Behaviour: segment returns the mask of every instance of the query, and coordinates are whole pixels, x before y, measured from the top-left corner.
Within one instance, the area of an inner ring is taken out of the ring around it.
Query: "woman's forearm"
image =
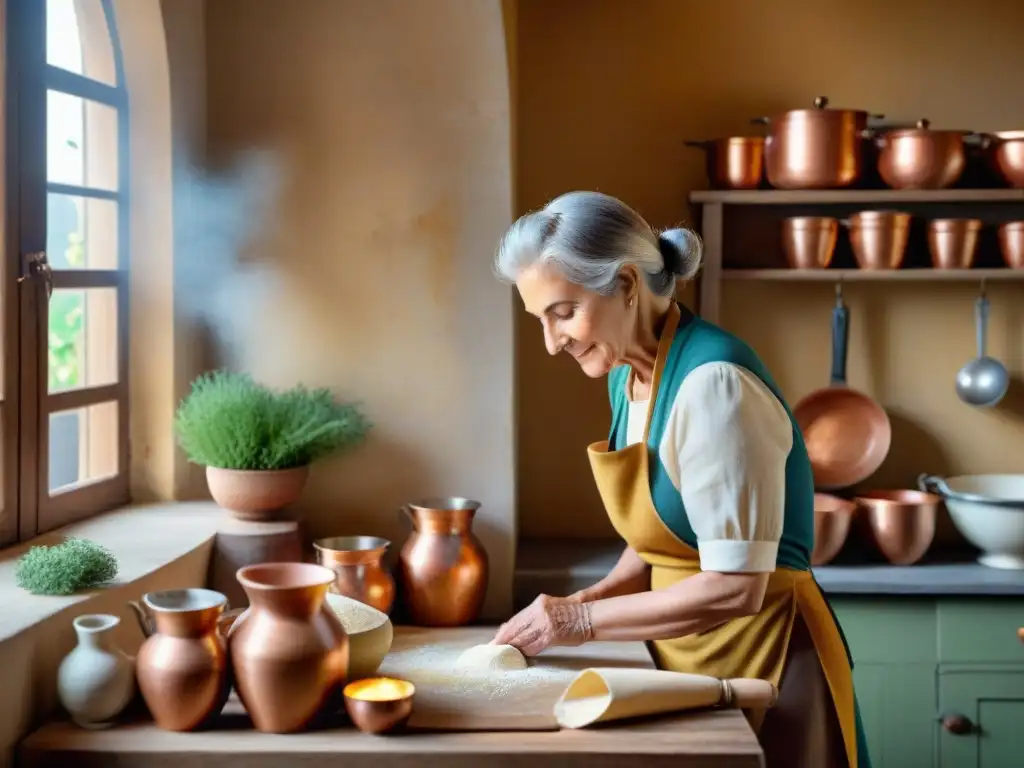
[[[752,614],[760,610],[769,574],[730,574],[711,572],[701,572],[663,589],[605,598],[587,603],[592,640],[641,641],[671,639],[704,631],[733,618]]]
[[[571,599],[577,602],[590,602],[602,599],[632,594],[648,590],[650,585],[649,567],[630,546],[626,548],[608,575],[595,584],[572,595]]]

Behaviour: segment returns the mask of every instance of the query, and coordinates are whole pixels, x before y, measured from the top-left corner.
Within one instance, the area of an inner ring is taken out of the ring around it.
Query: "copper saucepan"
[[[832,490],[853,486],[872,475],[886,458],[891,444],[891,424],[885,411],[874,399],[848,386],[846,380],[848,329],[848,312],[843,302],[841,289],[837,288],[837,298],[832,317],[832,369],[830,386],[814,391],[799,402],[794,409],[794,415],[805,441],[812,466],[816,488]]]
[[[821,96],[815,99],[813,108],[788,111],[780,116],[755,118],[753,122],[770,126],[765,145],[765,173],[769,183],[774,187],[782,189],[821,189],[849,187],[861,178],[864,162],[864,145],[871,134],[867,130],[868,119],[881,119],[885,115],[874,115],[862,110],[828,108],[828,98]]]
[[[1024,130],[1016,130],[986,134],[982,134],[982,145],[986,152],[991,164],[1009,186],[1015,188],[1024,188]]]
[[[684,145],[705,150],[706,156],[706,171],[709,183],[713,189],[732,190],[757,189],[762,181],[765,138],[758,136],[735,136],[706,141],[686,141]]]
[[[965,140],[978,134],[960,130],[932,130],[928,120],[922,119],[913,127],[880,132],[875,140],[879,149],[878,172],[885,184],[894,189],[942,189],[950,187],[960,179],[966,166],[966,155]]]

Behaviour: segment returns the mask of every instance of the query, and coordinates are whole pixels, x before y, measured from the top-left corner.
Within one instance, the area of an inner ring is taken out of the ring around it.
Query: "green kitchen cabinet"
[[[938,687],[940,716],[939,741],[940,768],[1016,768],[1024,764],[1024,664],[1012,671],[996,667],[981,672],[977,667],[944,667],[940,670]]]
[[[1017,637],[1017,629],[1024,625],[1024,598],[912,598],[888,596],[830,596],[830,600],[847,638],[855,663],[854,679],[872,761],[875,768],[1015,768],[1024,767],[1024,646]]]

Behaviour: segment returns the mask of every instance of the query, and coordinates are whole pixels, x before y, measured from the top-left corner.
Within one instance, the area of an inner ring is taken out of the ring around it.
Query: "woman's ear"
[[[622,299],[624,304],[629,305],[636,302],[639,291],[639,282],[640,276],[635,266],[631,264],[626,264],[620,271],[617,278],[619,294]]]

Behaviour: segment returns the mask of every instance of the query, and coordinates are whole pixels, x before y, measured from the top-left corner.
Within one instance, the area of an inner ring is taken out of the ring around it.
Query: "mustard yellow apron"
[[[797,610],[804,620],[821,663],[834,704],[850,767],[858,767],[855,708],[852,674],[842,636],[821,591],[809,571],[780,568],[771,574],[761,611],[756,615],[735,619],[702,633],[652,643],[655,659],[660,668],[711,675],[722,678],[740,677],[764,679],[780,685]],[[673,302],[659,345],[652,382],[643,441],[616,451],[609,450],[608,440],[589,445],[588,453],[596,483],[610,519],[617,532],[651,568],[651,590],[663,589],[701,571],[698,552],[674,535],[658,516],[650,491],[648,436],[657,393],[665,360],[680,320],[679,307]]]

